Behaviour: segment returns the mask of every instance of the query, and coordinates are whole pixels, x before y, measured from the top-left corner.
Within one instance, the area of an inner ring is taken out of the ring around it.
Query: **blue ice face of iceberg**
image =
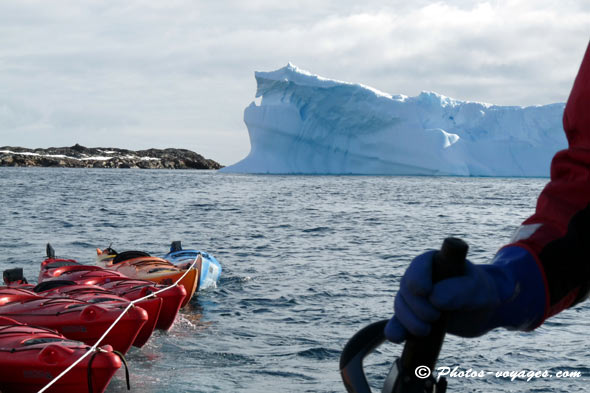
[[[554,154],[568,145],[562,127],[563,103],[529,107],[501,106],[455,100],[432,92],[423,92],[415,97],[393,96],[362,85],[330,80],[308,73],[290,64],[274,72],[256,72],[257,88],[256,96],[261,98],[260,104],[252,103],[245,109],[244,118],[250,136],[251,152],[244,160],[221,170],[226,172],[288,174],[446,175],[471,176],[549,176],[550,163]]]

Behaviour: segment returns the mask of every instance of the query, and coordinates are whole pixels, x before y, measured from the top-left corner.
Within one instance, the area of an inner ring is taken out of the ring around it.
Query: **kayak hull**
[[[201,266],[199,269],[200,273],[199,284],[199,290],[204,290],[216,287],[221,275],[222,269],[221,265],[217,259],[211,254],[197,250],[181,250],[166,254],[163,258],[182,268],[191,264],[200,254],[202,258]]]
[[[34,326],[43,326],[57,331],[70,339],[80,341],[90,345],[94,345],[125,309],[126,305],[98,305],[79,300],[67,298],[47,298],[36,295],[31,292],[12,288],[2,288],[0,292],[0,296],[5,304],[0,305],[0,316],[11,318],[19,322]],[[148,319],[148,313],[140,307],[131,307],[107,335],[102,343],[111,345],[115,350],[123,353],[127,352]]]
[[[93,303],[104,304],[121,304],[126,306],[131,300],[119,296],[114,292],[108,290],[95,285],[79,284],[71,285],[62,286],[38,293],[43,296],[48,297],[68,297]],[[147,311],[148,319],[139,332],[132,345],[136,347],[142,347],[149,339],[156,326],[163,303],[162,299],[153,297],[140,301],[135,305]]]
[[[150,256],[141,252],[129,251],[114,255],[106,255],[108,254],[97,249],[97,263],[105,268],[105,269],[115,271],[133,279],[146,280],[163,285],[170,285],[182,279],[177,283],[185,288],[187,295],[180,307],[184,307],[191,299],[194,294],[198,289],[199,281],[199,266],[202,264],[200,256],[193,267],[188,270],[189,266],[182,268],[178,267],[166,260],[161,258]],[[125,254],[129,255],[130,259],[124,259]]]
[[[119,273],[114,271],[103,269],[91,269],[87,271],[77,269],[71,272],[63,271],[61,276],[57,276],[53,275],[45,280],[46,281],[65,279],[81,284],[96,285],[108,290],[112,291],[117,295],[130,300],[135,300],[156,292],[164,288],[164,287],[150,281],[130,279]],[[177,285],[155,295],[158,298],[162,299],[162,306],[157,321],[155,325],[156,329],[165,330],[170,329],[173,324],[181,306],[185,303],[187,292],[183,286]]]
[[[183,286],[177,285],[155,295],[162,300],[162,306],[156,326],[156,329],[165,330],[169,330],[173,324],[186,296],[186,291]],[[130,300],[134,300],[155,292],[162,288],[148,281],[138,280],[129,280],[112,281],[101,285],[105,288],[111,290],[121,296]]]
[[[42,389],[66,368],[88,351],[89,347],[79,342],[70,341],[62,335],[47,329],[23,325],[6,318],[0,318],[0,390],[4,393],[35,393]],[[90,371],[92,392],[103,393],[114,374],[121,366],[121,361],[118,355],[113,354],[111,346],[102,346],[100,351],[85,358],[70,371],[52,385],[46,392],[51,393],[89,393],[89,387],[88,375]]]

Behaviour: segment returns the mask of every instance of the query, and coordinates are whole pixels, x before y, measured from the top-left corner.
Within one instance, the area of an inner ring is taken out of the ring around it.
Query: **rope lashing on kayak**
[[[92,374],[92,370],[91,366],[97,354],[101,353],[105,353],[109,352],[97,347],[97,350],[91,357],[88,364],[87,369],[88,392],[93,393]],[[130,380],[128,366],[127,362],[123,354],[119,351],[113,350],[112,352],[118,356],[121,360],[125,368],[125,372],[126,380],[127,390],[130,390]]]
[[[61,373],[41,389],[37,393],[42,393],[44,392],[72,369],[85,358],[95,351],[97,351],[100,344],[108,334],[121,319],[127,311],[137,303],[150,298],[158,294],[174,287],[185,277],[196,264],[200,255],[199,253],[192,263],[189,268],[187,268],[183,275],[172,284],[155,292],[149,294],[141,298],[131,301],[119,316],[115,320],[113,323],[89,350]],[[130,389],[129,380],[128,382],[128,390]]]
[[[126,359],[122,353],[116,350],[113,350],[112,352],[120,357],[121,360],[125,368],[127,390],[130,390],[130,378],[129,374],[128,365]]]

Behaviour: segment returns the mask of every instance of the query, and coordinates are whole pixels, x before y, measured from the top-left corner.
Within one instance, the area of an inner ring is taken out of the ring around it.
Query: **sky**
[[[147,148],[187,148],[228,166],[249,154],[250,146],[242,111],[255,99],[256,85],[254,71],[274,71],[290,62],[303,69],[328,78],[367,85],[390,94],[416,95],[423,91],[433,91],[457,99],[504,105],[538,105],[566,101],[590,36],[590,2],[583,0],[430,1],[366,0],[315,0],[281,1],[259,0],[153,0],[0,0],[0,146],[44,147],[80,144],[89,147],[116,147],[137,150]]]

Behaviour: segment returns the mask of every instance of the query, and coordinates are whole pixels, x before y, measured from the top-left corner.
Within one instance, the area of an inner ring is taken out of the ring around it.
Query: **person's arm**
[[[531,330],[542,324],[547,318],[584,300],[590,292],[590,153],[590,48],[589,44],[565,108],[563,122],[569,145],[567,149],[556,154],[551,165],[551,179],[538,198],[536,212],[522,224],[509,245],[500,249],[490,265],[475,265],[468,262],[466,275],[442,281],[433,286],[430,277],[432,253],[426,253],[414,259],[404,275],[394,304],[395,314],[385,329],[386,336],[397,343],[404,340],[408,332],[417,336],[427,335],[432,322],[438,319],[441,311],[447,312],[449,333],[470,337],[481,335],[496,327],[521,330]]]
[[[556,154],[551,165],[551,180],[543,190],[538,200],[535,214],[525,221],[513,239],[515,244],[526,249],[534,256],[544,275],[547,291],[547,305],[543,320],[578,303],[587,297],[590,289],[590,264],[588,260],[590,253],[590,45],[589,45],[568,100],[563,117],[564,128],[569,144],[568,148]]]

